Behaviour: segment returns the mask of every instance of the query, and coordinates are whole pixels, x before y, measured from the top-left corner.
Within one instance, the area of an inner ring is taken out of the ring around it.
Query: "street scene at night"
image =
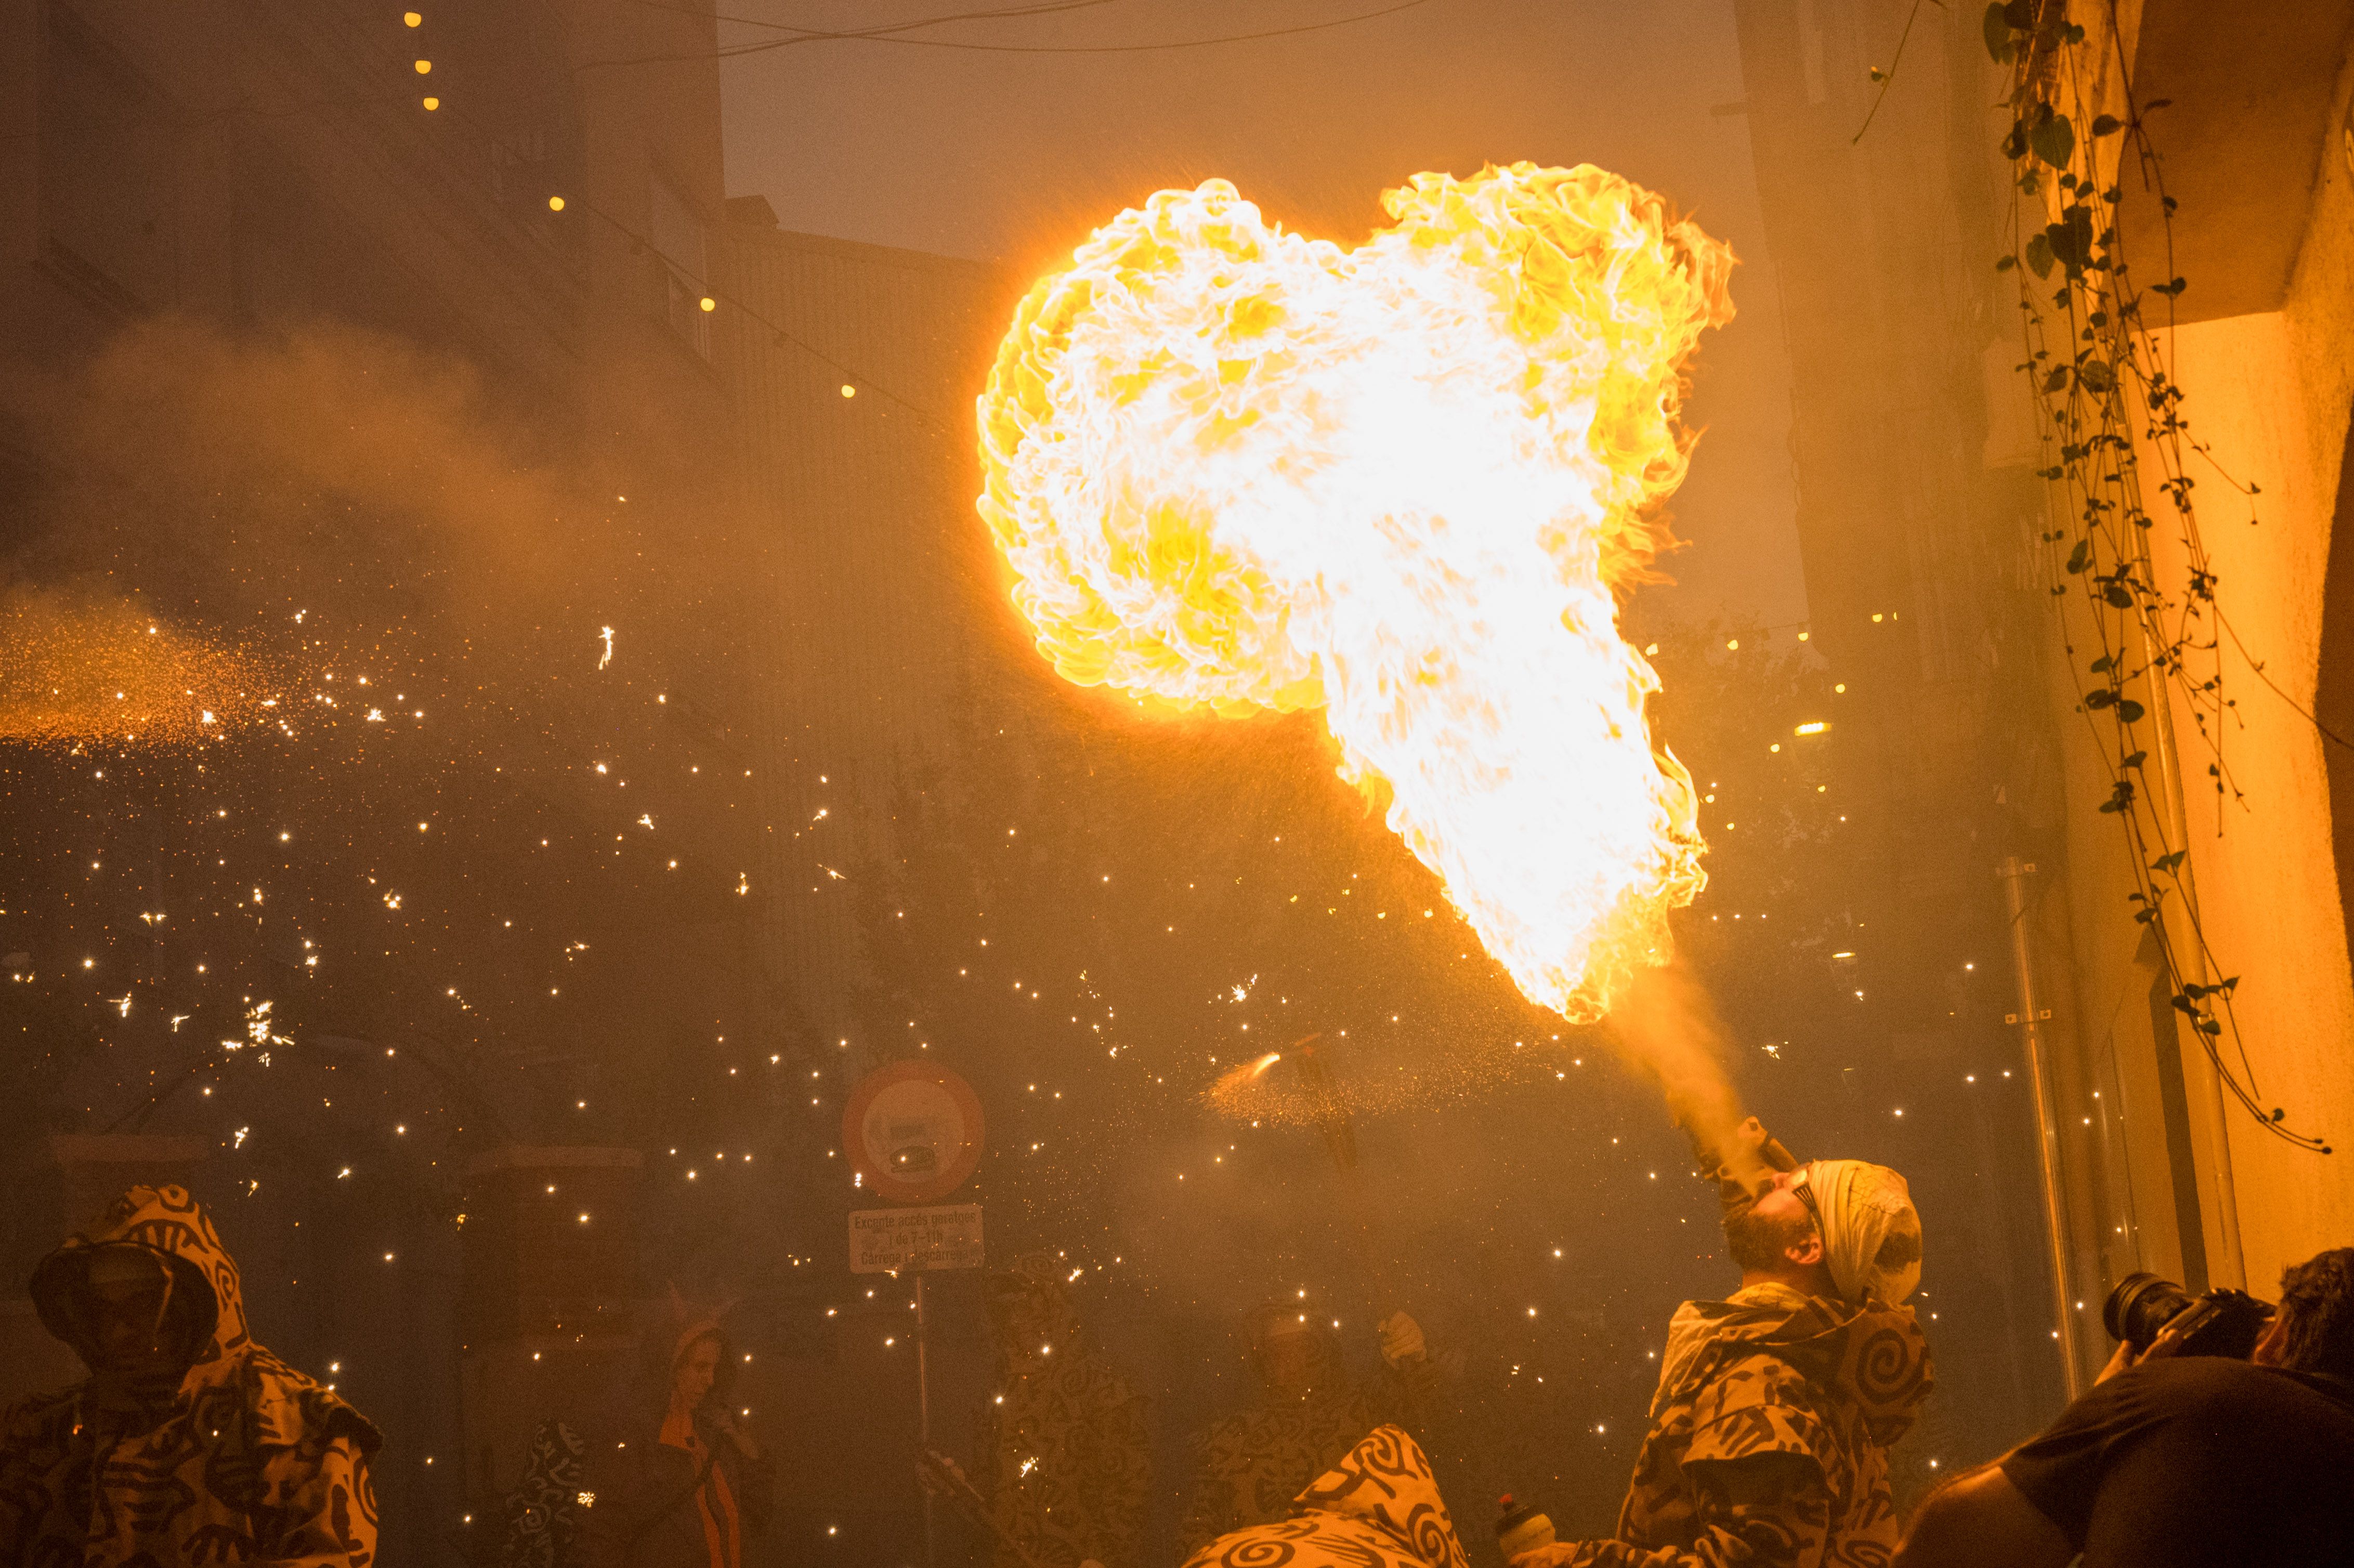
[[[0,0],[0,1568],[1908,1568],[2354,1563],[2354,0]]]

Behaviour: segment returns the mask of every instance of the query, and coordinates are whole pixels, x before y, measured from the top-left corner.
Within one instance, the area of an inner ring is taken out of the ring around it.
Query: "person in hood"
[[[1189,1554],[1217,1536],[1254,1524],[1282,1520],[1300,1489],[1337,1463],[1367,1434],[1393,1416],[1418,1415],[1433,1403],[1438,1383],[1421,1328],[1410,1316],[1399,1311],[1377,1327],[1385,1375],[1371,1384],[1352,1381],[1342,1365],[1341,1346],[1325,1320],[1314,1319],[1296,1302],[1276,1299],[1254,1311],[1247,1325],[1251,1357],[1261,1384],[1256,1404],[1211,1425],[1194,1442],[1193,1480],[1179,1534],[1180,1552]],[[1398,1425],[1414,1427],[1419,1421],[1401,1418]]]
[[[1467,1559],[1425,1454],[1410,1435],[1393,1425],[1372,1430],[1291,1500],[1287,1519],[1237,1529],[1209,1542],[1187,1559],[1187,1568],[1467,1568]]]
[[[1553,1543],[1513,1559],[1518,1568],[1875,1568],[1893,1556],[1899,1536],[1887,1466],[1887,1449],[1909,1428],[1933,1385],[1931,1357],[1913,1311],[1904,1305],[1921,1273],[1921,1226],[1903,1177],[1890,1169],[1856,1160],[1819,1160],[1775,1176],[1763,1192],[1729,1202],[1723,1220],[1730,1253],[1742,1271],[1740,1288],[1723,1302],[1685,1302],[1673,1316],[1645,1438],[1614,1540]]]
[[[584,1556],[596,1568],[744,1568],[747,1548],[765,1529],[770,1510],[773,1467],[729,1404],[737,1358],[716,1317],[689,1323],[671,1337],[659,1423],[634,1434],[618,1447],[611,1478],[586,1494],[594,1499],[582,1513]]]
[[[22,1401],[0,1418],[0,1568],[152,1568],[185,1564],[268,1564],[271,1568],[368,1568],[376,1562],[376,1517],[367,1467],[382,1439],[351,1405],[254,1342],[244,1312],[238,1272],[202,1207],[181,1186],[137,1186],[37,1266],[29,1290],[44,1327],[76,1351],[91,1375],[67,1390]]]
[[[1091,1561],[1109,1568],[1140,1568],[1143,1532],[1150,1501],[1150,1443],[1144,1403],[1083,1338],[1066,1291],[1066,1268],[1049,1255],[1033,1254],[990,1276],[986,1290],[998,1361],[997,1388],[988,1406],[977,1454],[977,1489],[987,1501],[998,1543],[995,1568],[1074,1568]]]

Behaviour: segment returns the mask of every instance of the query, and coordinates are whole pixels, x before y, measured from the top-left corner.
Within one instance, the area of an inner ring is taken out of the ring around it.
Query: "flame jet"
[[[1353,250],[1283,231],[1224,180],[1158,194],[1106,225],[1026,295],[977,406],[985,486],[978,505],[1013,575],[1013,598],[1060,674],[1161,704],[1232,715],[1322,707],[1348,781],[1387,801],[1386,817],[1527,996],[1580,1023],[1602,1017],[1639,965],[1667,961],[1667,910],[1691,903],[1705,882],[1690,774],[1650,745],[1644,707],[1658,677],[1617,631],[1617,591],[1643,579],[1668,536],[1655,512],[1687,470],[1681,368],[1703,328],[1729,321],[1730,249],[1670,214],[1663,198],[1592,165],[1565,170],[1518,164],[1463,179],[1424,173],[1383,197],[1393,224]]]

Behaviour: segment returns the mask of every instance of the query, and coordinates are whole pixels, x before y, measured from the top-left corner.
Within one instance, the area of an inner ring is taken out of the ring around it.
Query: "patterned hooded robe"
[[[980,1487],[999,1525],[1040,1568],[1072,1568],[1091,1558],[1111,1568],[1138,1568],[1150,1496],[1150,1443],[1144,1402],[1082,1340],[1056,1261],[1034,1254],[995,1277],[992,1287],[1018,1298],[1015,1313],[1029,1333],[1000,1334],[998,1394],[987,1407],[978,1456]],[[1023,1568],[1020,1559],[999,1543],[996,1568]]]
[[[179,1380],[128,1394],[95,1376],[62,1392],[22,1401],[0,1418],[0,1568],[148,1568],[152,1565],[269,1563],[270,1568],[366,1568],[376,1561],[376,1519],[367,1466],[382,1439],[349,1404],[251,1340],[237,1271],[201,1206],[181,1186],[132,1187],[87,1231],[71,1238],[36,1270],[31,1291],[44,1325],[90,1361],[68,1298],[96,1246],[128,1244],[154,1254],[168,1269],[172,1290],[196,1303],[201,1348]]]
[[[1686,1302],[1672,1319],[1651,1419],[1614,1540],[1567,1543],[1534,1555],[1547,1568],[1884,1568],[1900,1536],[1888,1476],[1887,1450],[1910,1426],[1934,1383],[1928,1347],[1910,1308],[1890,1307],[1874,1293],[1861,1308],[1770,1282],[1744,1288],[1723,1302]]]
[[[1466,1568],[1466,1558],[1423,1450],[1402,1428],[1384,1425],[1368,1434],[1293,1500],[1288,1520],[1234,1531],[1214,1540],[1189,1557],[1184,1568]]]

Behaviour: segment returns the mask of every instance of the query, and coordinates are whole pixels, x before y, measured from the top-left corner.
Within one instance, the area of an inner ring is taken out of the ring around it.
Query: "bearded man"
[[[1888,1476],[1887,1449],[1908,1428],[1933,1385],[1929,1349],[1905,1300],[1919,1279],[1921,1225],[1903,1177],[1890,1169],[1856,1160],[1819,1160],[1774,1174],[1754,1196],[1734,1188],[1723,1219],[1730,1255],[1742,1270],[1740,1288],[1723,1302],[1684,1302],[1672,1319],[1648,1432],[1613,1540],[1554,1543],[1512,1559],[1520,1568],[1882,1568],[1900,1538]]]

